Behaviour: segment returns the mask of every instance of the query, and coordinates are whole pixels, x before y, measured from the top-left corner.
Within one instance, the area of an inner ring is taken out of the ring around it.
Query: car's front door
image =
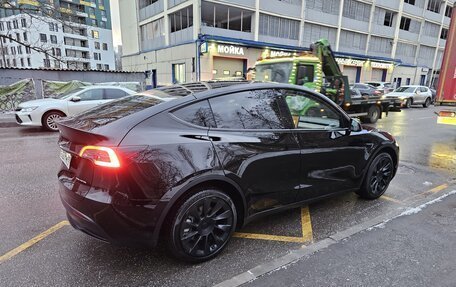
[[[334,192],[352,189],[359,185],[364,168],[366,149],[370,146],[359,137],[350,136],[349,119],[340,111],[324,100],[310,93],[292,90],[283,90],[284,94],[295,124],[295,133],[300,144],[301,170],[301,179],[298,201],[324,196]]]
[[[248,215],[252,215],[267,209],[276,208],[292,203],[296,197],[300,181],[300,148],[293,131],[293,124],[284,97],[275,90],[254,90],[220,96],[209,99],[216,124],[216,128],[210,128],[208,135],[212,141],[219,160],[226,175],[237,182],[245,192],[248,206]]]
[[[75,101],[69,98],[68,105],[68,116],[74,115],[82,112],[97,106],[105,102],[103,98],[104,89],[97,88],[99,89],[89,89],[84,91],[77,95],[78,99],[79,100]]]

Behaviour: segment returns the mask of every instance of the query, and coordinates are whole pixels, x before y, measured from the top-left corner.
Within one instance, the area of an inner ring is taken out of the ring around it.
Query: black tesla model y
[[[121,244],[155,246],[159,239],[167,243],[172,254],[180,259],[193,262],[208,260],[221,252],[236,229],[263,215],[295,207],[342,192],[353,191],[363,198],[376,199],[385,192],[397,169],[399,148],[394,138],[386,132],[363,128],[357,121],[353,120],[339,107],[322,95],[305,88],[284,84],[237,82],[200,82],[161,88],[120,99],[74,117],[63,120],[59,123],[62,166],[58,174],[61,198],[73,227],[101,240]]]

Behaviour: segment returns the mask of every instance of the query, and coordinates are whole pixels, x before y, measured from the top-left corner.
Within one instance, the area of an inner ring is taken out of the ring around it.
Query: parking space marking
[[[425,193],[436,193],[445,189],[449,187],[449,185],[447,184],[444,184],[440,185],[432,189]]]
[[[399,204],[403,204],[403,202],[394,198],[384,195],[383,194],[380,198],[385,200]]]
[[[308,206],[301,208],[301,219],[302,237],[289,236],[285,236],[266,234],[253,233],[235,232],[233,236],[237,238],[252,239],[260,240],[277,241],[283,242],[302,243],[313,242],[313,235],[309,210]]]
[[[0,264],[1,264],[8,260],[37,243],[58,230],[65,226],[69,225],[69,222],[65,220],[66,221],[62,221],[36,236],[28,241],[13,249],[8,252],[0,257]]]

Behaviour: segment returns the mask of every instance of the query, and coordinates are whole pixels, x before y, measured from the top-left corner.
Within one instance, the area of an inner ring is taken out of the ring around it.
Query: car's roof
[[[130,90],[130,89],[120,86],[104,85],[93,85],[89,86],[83,86],[80,88],[87,89],[117,89],[126,90]]]
[[[420,87],[424,87],[426,86],[416,85],[403,85],[400,87],[415,87],[413,88]]]

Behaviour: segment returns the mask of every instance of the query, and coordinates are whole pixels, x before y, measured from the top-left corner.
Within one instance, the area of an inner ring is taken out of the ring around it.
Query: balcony
[[[325,13],[317,10],[307,9],[305,10],[306,14],[306,20],[315,22],[325,24],[336,26],[338,25],[338,16],[336,15]]]
[[[343,17],[342,20],[342,27],[357,31],[368,33],[369,29],[369,23],[367,22],[357,20],[345,17]]]
[[[302,2],[301,5],[291,4],[284,2],[276,0],[260,0],[260,10],[261,10],[278,14],[291,17],[300,18],[301,18]]]
[[[377,0],[376,5],[377,6],[383,7],[392,10],[396,11],[399,10],[400,1],[396,0]]]
[[[418,40],[419,34],[412,33],[404,30],[399,30],[399,38],[402,39],[414,42],[417,42]]]
[[[165,0],[161,0],[154,3],[139,10],[139,20],[142,21],[160,13],[164,11],[164,6],[163,1]]]
[[[382,25],[378,25],[373,23],[371,29],[371,33],[375,35],[383,36],[387,37],[391,37],[391,35],[394,35],[395,31],[394,25],[391,27]]]
[[[442,19],[442,14],[437,13],[427,10],[425,10],[424,17],[425,19],[440,23]]]
[[[192,41],[193,39],[193,27],[188,27],[188,28],[178,31],[171,33],[170,34],[170,44],[173,45],[180,44]]]
[[[202,34],[215,35],[222,35],[225,37],[235,38],[239,39],[250,40],[254,40],[254,36],[253,33],[249,32],[243,32],[235,30],[231,30],[213,27],[206,26],[202,26],[201,29]]]
[[[423,8],[413,5],[406,3],[404,3],[403,10],[403,12],[419,17],[422,17],[423,13]]]
[[[443,25],[448,27],[450,24],[451,18],[447,17],[444,17],[443,24]],[[456,9],[455,7],[454,9]]]
[[[167,0],[168,2],[168,9],[172,7],[176,6],[189,0]]]
[[[433,47],[437,46],[438,39],[438,35],[433,36],[429,36],[424,34],[422,34],[420,39],[420,43],[424,45]]]

